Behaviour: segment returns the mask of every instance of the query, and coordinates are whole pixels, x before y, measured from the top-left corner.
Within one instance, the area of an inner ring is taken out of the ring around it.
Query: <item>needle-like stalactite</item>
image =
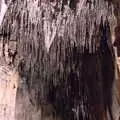
[[[43,120],[52,116],[52,119],[69,120],[101,120],[109,118],[113,120],[112,107],[112,91],[113,83],[115,78],[114,71],[115,68],[114,63],[114,53],[112,53],[113,49],[111,46],[111,25],[113,21],[113,6],[104,0],[36,0],[14,0],[9,6],[1,26],[3,45],[10,42],[11,40],[16,41],[16,50],[14,54],[12,54],[12,61],[17,67],[17,69],[21,78],[21,83],[18,89],[16,104],[16,120]],[[29,96],[25,98],[19,96]],[[23,106],[20,106],[20,101]],[[19,61],[15,63],[14,61]],[[4,46],[3,49],[4,52]]]

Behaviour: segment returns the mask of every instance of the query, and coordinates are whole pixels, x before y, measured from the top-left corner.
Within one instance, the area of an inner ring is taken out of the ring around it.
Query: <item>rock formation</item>
[[[2,21],[0,34],[1,44],[0,50],[1,54],[1,64],[11,68],[11,70],[15,70],[19,77],[15,78],[15,84],[16,95],[14,96],[15,104],[13,111],[15,114],[15,120],[109,120],[119,120],[120,106],[120,91],[119,86],[120,82],[119,69],[117,64],[119,53],[119,12],[120,4],[119,0],[114,1],[110,0],[10,0],[12,1],[7,0],[7,11]],[[117,56],[116,53],[116,49],[113,48],[113,43],[117,48]],[[0,119],[5,120],[8,118],[0,118]],[[14,120],[13,118],[9,118],[9,120]],[[3,91],[7,91],[7,89]]]

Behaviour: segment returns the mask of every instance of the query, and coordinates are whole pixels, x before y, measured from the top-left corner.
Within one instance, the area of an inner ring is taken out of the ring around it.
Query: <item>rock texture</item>
[[[8,50],[9,49],[14,50],[15,44],[14,46],[13,42],[8,45],[9,44],[5,44],[4,54],[4,58],[3,55],[3,43],[4,42],[0,41],[0,119],[3,120],[15,120],[15,112],[16,96],[18,86],[19,78],[19,74],[16,69],[11,66],[8,65],[10,64],[12,59],[11,58],[9,55]],[[12,43],[12,47],[11,45]]]
[[[15,119],[18,120],[103,120],[112,119],[119,120],[119,82],[119,77],[116,78],[115,73],[119,72],[115,63],[115,56],[113,47],[114,37],[116,41],[118,32],[114,31],[115,27],[119,25],[119,12],[117,12],[119,8],[119,1],[105,0],[11,0],[1,26],[1,56],[2,56],[1,60],[6,65],[16,69],[18,71],[20,79],[18,88],[17,90],[15,110]],[[5,51],[7,48],[7,55]]]
[[[18,84],[18,79],[19,79],[18,75],[19,74],[14,71],[15,70],[9,70],[11,69],[7,68],[7,66],[0,66],[0,119],[3,120],[15,120],[15,111],[14,113],[15,109],[16,93],[17,88]]]
[[[1,0],[0,3],[0,26],[2,22],[6,11],[7,9],[7,5],[6,5],[4,0]]]

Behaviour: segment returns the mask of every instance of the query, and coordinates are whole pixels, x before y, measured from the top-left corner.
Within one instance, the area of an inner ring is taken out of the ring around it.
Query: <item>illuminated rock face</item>
[[[7,5],[5,4],[5,0],[1,0],[0,3],[0,26],[2,22],[6,11],[7,9]]]
[[[18,81],[19,77],[17,72],[14,70],[9,69],[7,66],[1,66],[0,64],[0,120],[15,120],[15,109],[16,93],[18,85]]]
[[[4,48],[3,45],[3,41],[0,41],[0,120],[15,120],[15,108],[16,100],[16,96],[18,85],[19,79],[19,75],[17,71],[13,65],[11,65],[12,61],[12,57],[10,55],[10,51],[12,54],[16,50],[16,46],[14,41],[11,41],[8,46],[8,44],[5,44]]]

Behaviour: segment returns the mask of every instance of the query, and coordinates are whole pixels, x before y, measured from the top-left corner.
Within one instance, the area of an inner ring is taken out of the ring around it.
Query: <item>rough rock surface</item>
[[[15,72],[17,71],[11,70],[6,66],[1,66],[0,64],[0,119],[3,120],[15,120],[15,107],[16,95],[18,84],[18,80],[19,78],[18,73]]]
[[[115,27],[119,25],[119,1],[105,0],[12,0],[9,5],[1,26],[1,36],[0,38],[2,42],[1,47],[1,63],[16,69],[18,71],[20,79],[16,97],[16,105],[12,105],[15,107],[15,119],[18,120],[103,120],[112,119],[119,120],[119,106],[120,108],[119,85],[120,82],[118,64],[115,68],[115,57],[117,58],[114,53],[112,44],[116,38],[116,33],[114,33]],[[115,72],[119,74],[115,77]],[[9,120],[13,120],[9,116]],[[12,99],[15,100],[15,95]],[[7,55],[5,51],[7,48]]]

